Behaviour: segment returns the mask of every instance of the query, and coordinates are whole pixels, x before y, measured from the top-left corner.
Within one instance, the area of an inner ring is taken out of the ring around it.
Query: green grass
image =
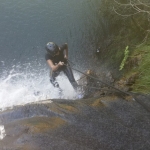
[[[139,78],[138,78],[133,86],[133,91],[142,93],[146,94],[150,94],[150,46],[146,45],[144,45],[142,46],[137,49],[135,49],[134,54],[135,55],[141,54],[142,55],[142,59],[140,64],[139,65],[136,69],[137,70],[139,74]]]

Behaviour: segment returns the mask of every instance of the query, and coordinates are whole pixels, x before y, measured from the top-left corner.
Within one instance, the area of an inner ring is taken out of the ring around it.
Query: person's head
[[[58,45],[53,42],[49,42],[45,45],[47,46],[45,47],[48,53],[50,53],[53,57],[58,54],[59,51],[59,47],[57,46]]]

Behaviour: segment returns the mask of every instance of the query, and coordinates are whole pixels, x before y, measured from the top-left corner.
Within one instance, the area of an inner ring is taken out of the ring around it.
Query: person
[[[59,87],[59,85],[57,81],[56,82],[56,78],[60,73],[62,70],[64,73],[68,78],[71,84],[76,91],[78,86],[78,85],[76,81],[75,80],[72,70],[69,66],[68,59],[67,61],[68,57],[68,44],[66,43],[61,46],[62,47],[58,47],[58,45],[53,42],[48,42],[46,45],[46,51],[45,58],[47,62],[47,63],[51,70],[50,73],[50,81],[54,87]]]

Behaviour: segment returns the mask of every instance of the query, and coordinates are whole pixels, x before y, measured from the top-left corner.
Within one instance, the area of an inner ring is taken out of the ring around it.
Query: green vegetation
[[[124,57],[121,63],[119,71],[120,69],[121,71],[124,67],[126,61],[129,55],[129,53],[128,46],[127,46],[124,52]]]
[[[106,42],[107,40],[111,41],[111,45],[107,46],[104,52],[105,57],[101,58],[101,59],[112,67],[112,65],[115,69],[118,68],[118,72],[115,74],[120,74],[128,79],[131,75],[136,74],[138,75],[135,80],[134,84],[130,86],[132,86],[134,92],[139,92],[147,94],[150,94],[150,45],[148,41],[150,42],[150,5],[149,0],[111,0],[113,1],[107,0],[101,0],[101,5],[100,12],[109,26],[109,37],[104,37]],[[130,47],[130,55],[129,52],[128,47]],[[124,52],[125,46],[126,48]]]
[[[146,45],[146,44],[142,46],[137,49],[134,50],[134,55],[135,57],[140,54],[142,56],[139,64],[136,68],[132,68],[131,72],[132,71],[137,71],[139,73],[139,77],[138,78],[133,86],[133,91],[137,92],[141,92],[146,94],[150,94],[150,45]]]

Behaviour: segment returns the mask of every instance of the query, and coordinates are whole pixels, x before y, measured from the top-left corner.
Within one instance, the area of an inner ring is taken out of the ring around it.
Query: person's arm
[[[69,44],[65,43],[64,56],[65,59],[68,59],[68,45]]]
[[[58,64],[54,65],[52,61],[53,60],[48,59],[47,62],[49,66],[52,70],[53,71],[55,71],[60,67],[64,65],[64,64],[65,63],[60,61]]]

